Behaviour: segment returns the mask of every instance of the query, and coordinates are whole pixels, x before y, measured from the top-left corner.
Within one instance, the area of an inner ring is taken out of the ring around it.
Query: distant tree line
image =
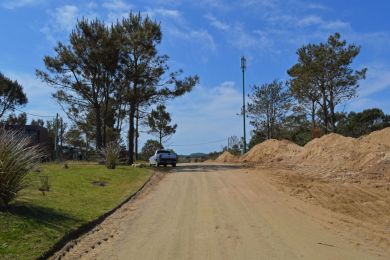
[[[323,43],[305,45],[297,50],[298,60],[287,72],[291,79],[286,82],[276,80],[259,86],[254,84],[247,107],[247,111],[250,123],[254,128],[250,142],[249,147],[268,139],[288,139],[303,145],[315,137],[331,132],[337,133],[347,136],[357,137],[390,126],[390,117],[378,108],[368,109],[361,112],[342,112],[337,110],[338,106],[357,96],[360,80],[365,79],[367,68],[356,70],[352,68],[352,62],[360,52],[360,47],[342,40],[338,32],[328,38],[327,42]]]

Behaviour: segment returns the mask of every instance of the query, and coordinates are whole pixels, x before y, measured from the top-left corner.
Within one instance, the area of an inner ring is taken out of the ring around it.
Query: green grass
[[[32,184],[20,193],[18,197],[6,212],[0,212],[0,259],[34,259],[46,251],[68,232],[98,217],[116,206],[128,196],[141,187],[151,174],[151,170],[124,166],[120,166],[113,170],[108,170],[103,165],[85,164],[75,164],[69,163],[69,169],[64,169],[62,164],[43,164],[39,173],[34,172],[27,175]],[[39,190],[40,184],[39,175],[49,175],[50,191],[44,195]],[[91,184],[95,181],[106,182],[106,187],[98,186]]]

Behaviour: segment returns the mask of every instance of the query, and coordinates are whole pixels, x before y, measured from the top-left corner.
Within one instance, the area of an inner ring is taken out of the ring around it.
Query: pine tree
[[[166,111],[166,107],[163,105],[158,105],[156,110],[152,110],[149,116],[148,117],[149,133],[154,135],[158,137],[159,143],[161,147],[165,139],[172,135],[176,132],[177,124],[171,125],[170,124],[172,120],[171,119],[170,114]]]

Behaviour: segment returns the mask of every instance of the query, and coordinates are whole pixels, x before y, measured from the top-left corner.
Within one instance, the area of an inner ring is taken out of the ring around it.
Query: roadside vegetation
[[[5,209],[12,200],[16,197],[17,193],[28,185],[26,181],[26,176],[33,168],[37,166],[42,156],[41,152],[37,146],[30,146],[30,139],[17,132],[11,131],[7,131],[4,129],[0,128],[0,210]]]
[[[0,259],[33,259],[39,257],[67,233],[96,218],[120,204],[123,200],[142,186],[151,175],[151,171],[145,168],[138,168],[126,166],[117,166],[115,170],[108,169],[103,165],[98,165],[94,163],[67,163],[67,168],[62,164],[47,163],[42,165],[39,171],[28,173],[26,181],[31,184],[19,193],[18,197],[10,203],[8,209],[0,212]],[[40,190],[42,186],[41,176],[48,176],[49,191],[44,192]]]
[[[115,143],[116,142],[112,142],[108,144],[107,145],[107,146],[101,149],[101,154],[103,155],[107,169],[115,169],[117,164],[118,164],[121,148],[120,148],[119,144]]]

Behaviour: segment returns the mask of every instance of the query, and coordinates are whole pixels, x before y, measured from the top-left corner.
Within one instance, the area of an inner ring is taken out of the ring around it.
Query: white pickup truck
[[[173,152],[168,150],[164,150],[160,149],[161,150],[156,150],[155,154],[149,158],[149,163],[151,166],[154,165],[158,167],[161,165],[164,165],[165,167],[169,164],[173,166],[174,167],[176,167],[177,162],[178,158],[176,154]]]

